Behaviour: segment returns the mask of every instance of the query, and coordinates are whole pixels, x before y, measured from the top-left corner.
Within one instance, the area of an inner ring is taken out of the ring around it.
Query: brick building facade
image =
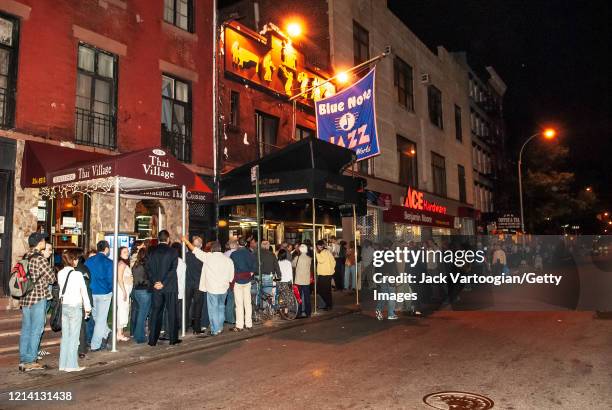
[[[4,280],[10,262],[25,251],[27,235],[41,225],[40,194],[31,182],[20,180],[24,147],[32,142],[49,144],[49,154],[60,145],[68,149],[66,161],[85,152],[111,155],[157,146],[165,147],[197,173],[207,175],[213,174],[212,104],[213,7],[213,0],[60,0],[56,1],[16,0],[0,0],[0,84],[2,113],[0,135],[3,153],[0,165],[3,184],[0,211],[5,223],[1,234],[0,262]],[[134,230],[133,216],[138,204],[126,203],[124,230]],[[176,225],[177,212],[170,212],[174,205],[167,205],[165,212],[167,227]],[[75,207],[95,200],[74,198]],[[104,212],[90,216],[103,221],[107,220]],[[92,246],[93,234],[89,241],[79,245]],[[91,212],[104,207],[90,205]]]

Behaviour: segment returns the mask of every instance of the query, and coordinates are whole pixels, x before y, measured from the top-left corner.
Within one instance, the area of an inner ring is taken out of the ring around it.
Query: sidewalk
[[[156,347],[130,342],[118,342],[117,347],[118,352],[113,353],[109,351],[89,353],[85,359],[79,359],[79,365],[87,367],[84,371],[76,373],[66,373],[58,371],[59,348],[49,349],[53,354],[42,359],[41,363],[47,365],[50,369],[25,373],[18,371],[18,354],[2,355],[0,362],[0,395],[5,395],[8,391],[46,389],[110,372],[118,369],[130,367],[146,362],[150,362],[237,342],[243,341],[295,327],[303,326],[335,318],[353,313],[361,310],[354,303],[354,296],[346,294],[340,294],[336,292],[334,296],[336,305],[332,311],[320,311],[309,319],[296,319],[292,321],[285,321],[277,318],[254,326],[253,330],[236,333],[229,331],[230,327],[227,323],[221,336],[209,337],[196,336],[186,332],[181,345],[169,346],[167,342],[160,342]]]

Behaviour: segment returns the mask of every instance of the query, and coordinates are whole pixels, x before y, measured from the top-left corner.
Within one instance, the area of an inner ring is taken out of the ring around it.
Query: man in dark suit
[[[169,340],[171,345],[177,344],[181,342],[178,338],[177,313],[178,293],[178,280],[177,275],[178,255],[176,251],[169,246],[170,240],[168,231],[163,230],[158,233],[158,244],[155,248],[151,250],[147,262],[147,269],[151,286],[152,299],[151,304],[151,326],[148,345],[155,346],[159,338],[163,320],[163,311],[165,307],[168,321]]]

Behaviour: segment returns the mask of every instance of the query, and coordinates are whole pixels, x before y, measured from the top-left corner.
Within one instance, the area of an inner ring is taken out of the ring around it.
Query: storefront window
[[[368,208],[366,216],[357,217],[357,222],[361,240],[367,239],[376,243],[379,239],[379,210],[374,208]]]
[[[394,238],[393,238],[395,242],[406,243],[411,241],[416,242],[421,242],[422,238],[421,228],[420,226],[401,224],[393,224],[394,230]]]
[[[440,245],[447,242],[451,234],[451,229],[445,228],[432,228],[432,237],[435,243],[439,245]]]

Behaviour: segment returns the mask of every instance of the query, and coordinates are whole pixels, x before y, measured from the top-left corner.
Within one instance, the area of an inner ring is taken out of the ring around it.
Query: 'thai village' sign
[[[305,57],[295,49],[290,39],[272,24],[264,26],[263,35],[254,32],[234,22],[229,22],[223,32],[222,47],[226,72],[236,75],[258,85],[289,97],[305,92],[313,87],[300,101],[308,104],[336,94],[335,86],[330,83],[323,84],[326,79],[306,68]]]

